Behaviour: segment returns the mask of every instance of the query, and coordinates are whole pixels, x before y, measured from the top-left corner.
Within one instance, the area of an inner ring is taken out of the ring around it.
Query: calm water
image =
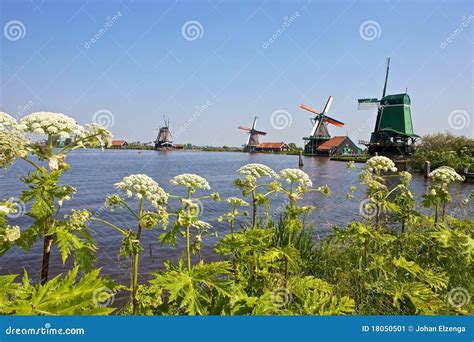
[[[182,188],[169,185],[169,181],[173,176],[183,173],[195,173],[207,178],[213,191],[218,191],[223,199],[230,196],[242,196],[232,184],[238,168],[244,164],[257,162],[265,164],[277,171],[283,168],[296,167],[298,162],[298,156],[234,153],[192,152],[120,151],[108,150],[104,152],[93,150],[75,151],[68,159],[73,168],[64,175],[64,182],[78,188],[75,197],[65,205],[65,212],[71,208],[83,208],[100,213],[100,218],[112,221],[123,228],[135,227],[133,221],[123,212],[118,211],[111,213],[103,209],[103,202],[107,195],[114,193],[113,184],[130,174],[143,173],[152,177],[167,191],[179,195]],[[363,196],[363,188],[358,185],[358,176],[363,165],[359,164],[350,173],[346,167],[346,163],[333,161],[323,158],[305,158],[303,170],[309,174],[315,186],[328,184],[333,194],[326,199],[319,194],[308,194],[302,203],[318,207],[311,217],[314,227],[314,238],[318,239],[330,234],[332,225],[343,226],[352,220],[359,218],[359,203]],[[130,265],[128,260],[117,257],[121,239],[116,231],[94,222],[93,226],[98,245],[98,266],[102,267],[103,273],[123,283],[128,283]],[[28,251],[13,248],[0,259],[0,274],[22,273],[25,268],[35,280],[41,264],[42,241]],[[160,245],[156,238],[156,231],[145,231],[142,239],[145,251],[142,255],[140,271],[144,280],[149,272],[162,268],[163,259],[177,259],[182,248],[175,249]],[[218,239],[228,232],[228,227],[223,223],[217,223],[216,218],[229,209],[225,202],[217,203],[208,200],[204,205],[202,219],[210,222],[219,234],[219,238],[205,237],[202,255],[206,261],[215,258],[212,247]],[[20,160],[7,171],[0,170],[0,198],[18,197],[25,185],[18,180],[18,176],[26,174],[30,169]],[[452,191],[456,203],[474,189],[474,184],[453,185]],[[50,271],[52,275],[65,271],[70,265],[62,265],[58,252],[53,250]],[[414,174],[412,188],[418,198],[426,191],[427,183],[422,176]],[[273,197],[272,208],[276,218],[284,203],[282,197]],[[29,217],[23,216],[10,221],[25,228],[30,221]],[[347,200],[345,196],[352,184],[358,186],[355,199]],[[472,215],[474,210],[471,204],[467,212],[460,215]]]

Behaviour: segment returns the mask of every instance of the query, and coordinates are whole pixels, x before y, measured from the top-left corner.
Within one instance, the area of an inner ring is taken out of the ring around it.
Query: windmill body
[[[259,139],[260,135],[264,136],[268,133],[261,131],[257,130],[256,127],[258,117],[255,117],[251,128],[250,128],[243,126],[239,126],[238,128],[245,131],[249,134],[247,142],[244,146],[244,152],[255,152],[256,147],[260,144]]]
[[[390,156],[408,156],[413,154],[413,145],[419,136],[414,133],[412,121],[411,108],[411,99],[407,93],[390,95],[386,95],[386,90],[389,71],[390,57],[387,61],[385,81],[382,96],[380,100],[376,98],[363,99],[359,99],[359,109],[364,109],[377,108],[377,116],[374,131],[372,132],[370,141],[362,141],[361,143],[368,147],[368,152],[370,156],[376,154]]]
[[[173,148],[172,139],[171,141],[172,136],[170,131],[170,127],[169,120],[164,119],[164,126],[163,126],[159,128],[159,132],[155,141],[155,149],[160,150],[168,150]]]
[[[337,120],[328,116],[327,113],[328,113],[333,101],[333,97],[330,95],[327,101],[322,112],[320,112],[304,104],[299,107],[314,114],[314,116],[311,120],[312,124],[312,128],[310,133],[308,137],[304,137],[303,139],[305,143],[305,154],[310,155],[319,155],[318,149],[321,145],[330,140],[331,138],[328,127],[328,123],[342,128],[345,124]]]

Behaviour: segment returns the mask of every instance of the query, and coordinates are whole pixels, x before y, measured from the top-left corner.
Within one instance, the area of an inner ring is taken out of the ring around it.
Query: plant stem
[[[139,252],[138,249],[134,256],[133,264],[132,287],[132,298],[133,314],[136,315],[138,314],[138,301],[137,297],[138,287],[138,276],[139,256]],[[138,228],[136,236],[139,245],[139,242],[141,234],[141,230],[142,228],[140,222],[138,222]],[[143,209],[143,198],[140,199],[139,208],[139,213],[138,217],[141,218]]]
[[[187,226],[186,229],[186,247],[187,265],[187,270],[190,271],[191,271],[191,261],[190,242],[190,226]]]
[[[189,273],[191,270],[191,257],[190,238],[190,227],[188,224],[186,227],[186,251],[187,265],[187,269]],[[191,194],[191,189],[188,189],[188,197],[187,195],[188,200],[190,200]]]
[[[252,228],[255,229],[256,227],[257,208],[257,202],[255,189],[252,194],[252,203],[253,207],[252,218]]]
[[[49,235],[47,235],[53,223],[52,216],[51,216],[46,219],[46,220],[44,228],[44,236],[43,253],[41,273],[41,279],[40,281],[42,285],[46,284],[47,280],[48,282],[49,264],[50,258],[51,248],[53,241],[53,237]]]

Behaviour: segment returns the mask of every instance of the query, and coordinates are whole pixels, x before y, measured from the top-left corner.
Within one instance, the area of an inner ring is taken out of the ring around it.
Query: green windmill
[[[386,91],[390,62],[390,58],[387,59],[385,82],[381,99],[372,98],[358,99],[359,109],[370,109],[376,106],[378,109],[374,132],[372,132],[370,141],[359,142],[368,147],[368,151],[369,155],[373,155],[400,156],[410,156],[413,152],[413,145],[419,136],[414,133],[410,106],[411,102],[408,93],[390,95],[386,95]]]

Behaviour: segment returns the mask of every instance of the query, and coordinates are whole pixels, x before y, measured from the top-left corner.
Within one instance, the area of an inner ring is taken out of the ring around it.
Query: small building
[[[361,149],[347,136],[335,136],[326,141],[317,147],[316,152],[317,155],[327,156],[344,155],[355,155],[361,153]]]
[[[289,145],[284,142],[268,142],[264,143],[261,143],[255,146],[254,149],[255,152],[270,152],[274,153],[281,152],[285,152],[289,150]]]
[[[115,149],[127,149],[129,145],[125,140],[113,140],[111,145],[110,148]]]

